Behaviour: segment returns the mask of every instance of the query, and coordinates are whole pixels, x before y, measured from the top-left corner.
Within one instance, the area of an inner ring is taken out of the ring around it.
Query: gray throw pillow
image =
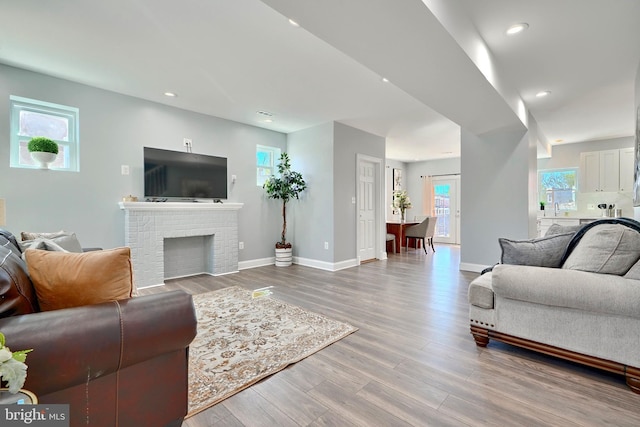
[[[559,267],[564,253],[569,242],[575,233],[571,232],[527,240],[512,240],[504,238],[499,238],[499,243],[502,249],[501,264],[508,264],[547,267],[555,268]]]
[[[58,250],[56,249],[49,249],[48,247],[54,248],[58,246],[68,252],[80,253],[83,252],[81,245],[76,236],[75,233],[64,233],[52,238],[41,237],[30,240],[23,241],[19,243],[23,251],[31,247],[36,249],[53,250]]]
[[[640,280],[640,260],[634,264],[627,272],[624,276],[624,278],[631,279]]]
[[[21,240],[24,241],[33,240],[41,238],[46,239],[50,239],[64,235],[68,233],[63,230],[55,232],[24,232],[26,231],[21,232]]]
[[[597,273],[621,275],[625,275],[640,257],[640,233],[630,228],[620,224],[602,224],[593,227],[587,231],[575,247],[565,262],[563,268]]]
[[[571,233],[575,233],[584,225],[566,225],[552,224],[545,233],[545,237],[560,234]]]
[[[65,249],[50,239],[39,238],[37,239],[20,242],[20,244],[22,251],[22,258],[26,263],[26,254],[25,256],[27,250],[43,250],[47,251],[70,252]]]

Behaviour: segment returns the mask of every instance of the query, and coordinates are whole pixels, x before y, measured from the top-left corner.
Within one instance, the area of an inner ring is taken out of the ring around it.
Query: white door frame
[[[356,253],[357,263],[359,266],[361,262],[360,258],[358,242],[360,241],[360,232],[358,224],[358,207],[357,202],[360,198],[359,171],[359,166],[362,161],[373,163],[375,172],[374,183],[374,196],[375,194],[374,212],[375,218],[373,223],[378,224],[375,228],[375,253],[377,259],[386,259],[386,225],[382,219],[383,217],[384,195],[381,190],[383,171],[383,159],[357,153],[356,156],[356,175],[355,179],[356,185],[356,197],[355,201],[356,205],[354,219],[356,230]]]

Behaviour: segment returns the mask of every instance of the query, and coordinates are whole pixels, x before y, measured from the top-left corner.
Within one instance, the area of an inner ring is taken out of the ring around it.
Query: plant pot
[[[275,265],[278,267],[289,267],[292,263],[292,248],[291,247],[287,248],[275,248]]]
[[[53,162],[56,158],[57,154],[48,152],[31,152],[30,154],[33,160],[40,164],[39,169],[49,169],[49,164]]]

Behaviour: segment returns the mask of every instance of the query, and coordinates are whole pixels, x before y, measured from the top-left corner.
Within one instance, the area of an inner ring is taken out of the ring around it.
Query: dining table
[[[401,247],[405,246],[406,241],[405,232],[407,227],[419,224],[419,222],[411,221],[387,221],[386,224],[387,233],[395,235],[395,245],[396,253],[401,253]]]

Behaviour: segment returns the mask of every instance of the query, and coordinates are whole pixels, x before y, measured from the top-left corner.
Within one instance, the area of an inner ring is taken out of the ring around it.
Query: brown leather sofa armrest
[[[126,367],[138,363],[151,357],[169,352],[174,350],[188,347],[196,334],[197,324],[196,315],[191,295],[183,291],[173,291],[164,293],[128,299],[120,302],[123,322],[123,356],[120,367]]]
[[[24,315],[0,319],[0,332],[5,334],[8,346],[13,350],[34,349],[27,357],[28,372],[25,387],[40,396],[86,382],[114,372],[119,369],[154,357],[169,351],[187,347],[195,335],[196,327],[195,314],[191,296],[181,290],[146,296],[142,296],[120,301]]]

